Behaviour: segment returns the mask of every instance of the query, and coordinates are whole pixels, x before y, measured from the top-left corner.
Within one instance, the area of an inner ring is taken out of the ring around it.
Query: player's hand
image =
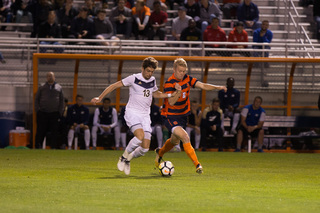
[[[228,107],[228,111],[231,112],[235,111],[234,110],[234,109],[230,104]]]
[[[181,90],[181,86],[177,83],[175,85],[175,89],[177,90]]]
[[[95,98],[91,99],[91,103],[94,103],[95,104],[100,102],[101,101],[99,97],[93,97]]]
[[[220,86],[220,90],[224,90],[224,92],[227,92],[227,90],[226,86]]]
[[[110,127],[109,126],[105,126],[103,127],[104,131],[109,131]]]
[[[248,126],[248,131],[249,133],[253,132],[255,128],[253,127],[255,126]]]

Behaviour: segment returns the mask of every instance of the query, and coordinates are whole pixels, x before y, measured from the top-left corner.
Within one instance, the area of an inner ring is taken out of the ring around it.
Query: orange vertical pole
[[[121,90],[119,87],[116,91],[116,109],[119,113],[120,109],[120,98]],[[118,72],[117,81],[120,81],[121,79],[123,64],[123,60],[119,60]]]
[[[74,78],[73,93],[73,103],[74,105],[76,101],[77,89],[78,78],[79,66],[80,60],[78,59],[76,59],[74,74]]]
[[[205,68],[203,79],[203,83],[207,83],[208,76],[208,72],[210,64],[210,62],[207,62]],[[203,111],[206,105],[206,91],[204,90],[202,90],[202,100],[201,107],[202,111]]]
[[[160,91],[164,92],[163,91],[164,89],[164,85],[165,81],[164,83],[165,72],[167,61],[163,61],[161,72],[160,81]],[[159,106],[162,106],[163,102],[163,99],[159,99]]]
[[[249,97],[250,83],[251,75],[253,64],[254,63],[249,63],[248,68],[246,80],[245,96],[245,103],[243,104],[248,105],[249,101]]]
[[[35,97],[38,89],[38,58],[37,56],[33,56],[33,150],[35,147],[35,140],[37,124],[36,121],[35,101]]]

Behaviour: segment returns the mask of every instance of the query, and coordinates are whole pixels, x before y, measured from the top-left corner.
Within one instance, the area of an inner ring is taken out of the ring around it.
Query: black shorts
[[[164,126],[165,125],[169,132],[171,132],[173,127],[180,126],[185,129],[187,124],[187,116],[172,116],[164,117],[164,115],[162,118]]]
[[[249,135],[254,138],[257,138],[260,130],[261,130],[261,128],[259,129],[255,129],[253,132],[249,133],[246,128],[245,128],[241,125],[239,128],[239,130],[242,130],[244,138],[247,138],[248,136]]]

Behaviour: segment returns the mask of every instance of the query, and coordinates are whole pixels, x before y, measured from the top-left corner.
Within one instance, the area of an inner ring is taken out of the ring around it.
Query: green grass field
[[[150,151],[146,156],[133,160],[131,164],[131,172],[130,177],[118,171],[116,165],[118,158],[123,152],[117,151],[84,151],[50,150],[0,150],[0,212],[7,212],[291,212],[320,212],[320,154],[291,154],[198,152],[198,157],[204,168],[204,174],[198,176],[191,161],[184,152],[178,153],[167,153],[164,159],[172,161],[175,167],[175,172],[172,177],[161,177],[153,167],[154,153]]]

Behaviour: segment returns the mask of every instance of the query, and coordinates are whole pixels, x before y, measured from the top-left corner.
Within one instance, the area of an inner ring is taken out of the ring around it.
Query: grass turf
[[[171,178],[161,177],[153,167],[154,153],[150,152],[145,156],[131,161],[131,175],[127,176],[116,169],[117,158],[123,153],[119,151],[78,151],[56,150],[0,150],[0,212],[291,212],[319,212],[320,206],[320,154],[282,154],[260,153],[231,153],[197,152],[198,157],[204,168],[204,174],[200,175],[195,173],[195,168],[185,153],[167,153],[164,158],[173,162],[176,171]]]

